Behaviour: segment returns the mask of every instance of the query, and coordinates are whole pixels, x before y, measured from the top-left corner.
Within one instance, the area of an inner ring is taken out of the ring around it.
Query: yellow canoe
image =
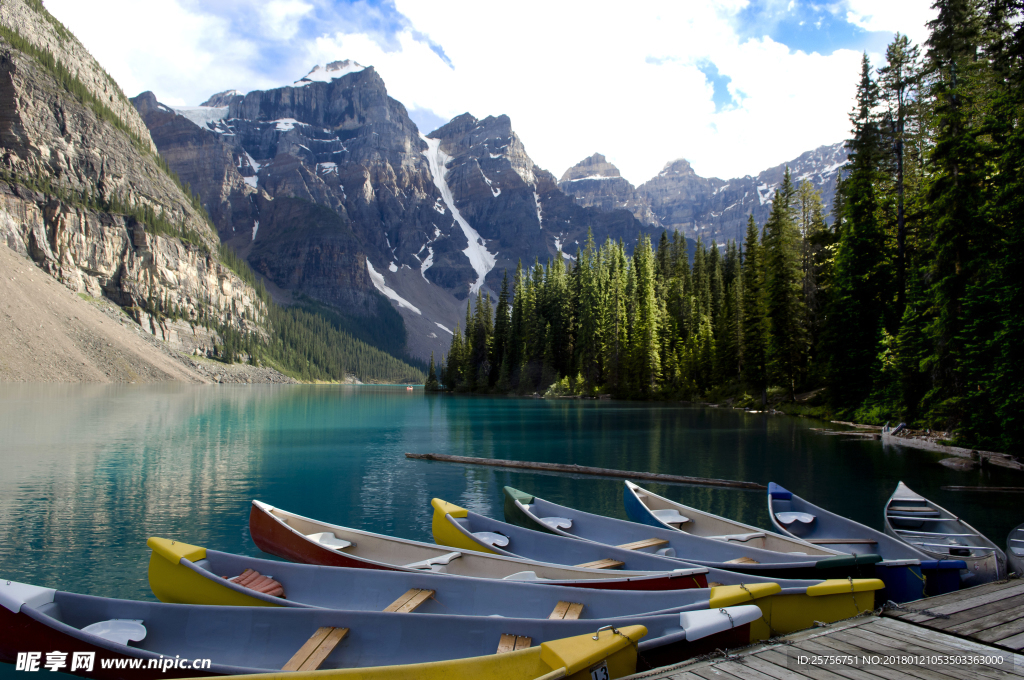
[[[648,632],[644,626],[627,626],[620,629],[602,629],[589,634],[554,640],[535,647],[490,655],[456,660],[382,667],[313,671],[281,672],[232,676],[223,676],[224,680],[495,680],[590,680],[597,678],[612,680],[634,674],[637,660],[637,642]]]

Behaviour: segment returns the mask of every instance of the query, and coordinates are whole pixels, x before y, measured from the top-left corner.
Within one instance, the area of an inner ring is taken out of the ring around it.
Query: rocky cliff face
[[[480,237],[479,244],[495,262],[485,281],[496,290],[505,271],[514,272],[519,262],[529,265],[537,258],[543,261],[551,257],[573,258],[578,246],[584,243],[590,229],[598,245],[608,238],[622,239],[631,246],[642,233],[655,238],[656,233],[636,220],[629,211],[622,209],[603,210],[581,205],[561,191],[553,175],[535,165],[512,128],[508,116],[489,117],[479,121],[469,114],[463,114],[427,136],[434,141],[430,151],[438,159],[431,167],[444,168],[444,180],[450,189],[456,209]]]
[[[290,86],[242,95],[233,91],[216,94],[201,106],[169,110],[147,92],[134,100],[167,163],[200,194],[222,237],[283,295],[304,295],[353,315],[372,317],[378,292],[390,299],[406,323],[410,352],[422,357],[448,352],[453,327],[464,315],[466,297],[481,290],[494,295],[505,270],[514,271],[519,261],[572,256],[590,227],[599,242],[609,237],[633,242],[644,228],[625,210],[606,212],[578,205],[559,190],[553,175],[535,166],[505,115],[478,120],[467,113],[427,136],[421,135],[402,104],[389,97],[383,81],[373,68],[342,60],[317,68]]]
[[[592,206],[604,211],[620,208],[630,211],[641,223],[656,226],[661,226],[660,218],[654,213],[649,198],[636,190],[634,186],[621,176],[617,167],[607,161],[603,155],[596,153],[566,171],[558,182],[559,188],[568,195],[573,196],[580,205]]]
[[[808,181],[821,193],[827,210],[832,209],[837,175],[847,159],[844,142],[810,151],[793,160],[761,172],[755,177],[748,176],[729,180],[701,177],[695,173],[688,162],[682,159],[670,162],[658,175],[640,186],[637,191],[648,199],[653,210],[664,227],[680,230],[689,237],[722,244],[730,239],[743,240],[749,215],[753,214],[756,223],[762,227],[771,211],[772,198],[788,165],[794,182]]]
[[[145,124],[114,84],[78,42],[49,15],[18,0],[5,0],[0,7],[0,22],[5,32],[0,42],[0,236],[9,247],[28,256],[72,290],[107,297],[130,309],[137,320],[153,333],[159,325],[148,314],[161,307],[193,320],[204,318],[215,325],[226,324],[243,331],[262,332],[266,310],[252,289],[217,260],[218,237],[159,161]],[[67,68],[63,72],[46,63],[47,52]]]

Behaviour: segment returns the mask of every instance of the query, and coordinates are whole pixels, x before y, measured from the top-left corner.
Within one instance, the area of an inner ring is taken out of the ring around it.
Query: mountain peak
[[[694,175],[696,174],[687,160],[683,158],[679,158],[666,164],[658,176],[681,175]]]
[[[366,67],[352,60],[345,59],[345,60],[330,62],[324,67],[317,65],[305,76],[294,83],[291,87],[303,87],[312,82],[330,82],[346,75],[364,70]]]
[[[243,98],[242,93],[237,90],[232,89],[214,94],[199,106],[206,107],[221,107],[228,106],[236,100]]]
[[[620,172],[616,166],[607,162],[606,158],[600,153],[594,153],[593,155],[581,161],[566,171],[561,178],[559,182],[565,182],[583,179],[606,178],[616,178],[621,176]]]

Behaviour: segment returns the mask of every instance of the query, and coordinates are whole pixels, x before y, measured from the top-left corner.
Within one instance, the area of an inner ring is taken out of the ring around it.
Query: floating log
[[[405,453],[406,457],[412,459],[454,463],[546,471],[599,476],[646,480],[663,482],[760,490],[767,489],[763,485],[751,482],[705,478],[632,471],[626,471],[575,465],[481,458],[429,453],[425,454]]]
[[[1024,487],[1004,487],[982,486],[940,486],[941,489],[946,491],[979,492],[1012,493],[1024,493]]]

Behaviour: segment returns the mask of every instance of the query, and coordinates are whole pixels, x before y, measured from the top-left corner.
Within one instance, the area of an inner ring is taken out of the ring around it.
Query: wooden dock
[[[1024,650],[1024,580],[1014,580],[987,584],[906,604],[898,609],[887,610],[883,615],[935,631],[967,638],[1008,651],[1019,652]]]
[[[628,676],[636,680],[888,680],[951,680],[1024,679],[1024,656],[1017,653],[1024,645],[1024,581],[1013,580],[985,585],[911,603],[884,612],[881,616],[871,614],[800,632],[726,654],[720,652],[710,659],[696,659],[668,667]]]

